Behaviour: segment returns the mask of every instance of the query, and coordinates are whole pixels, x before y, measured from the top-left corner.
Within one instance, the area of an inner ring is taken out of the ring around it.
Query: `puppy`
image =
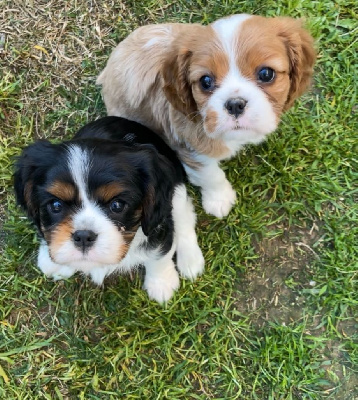
[[[140,124],[117,117],[105,117],[87,125],[80,130],[73,140],[58,144],[52,144],[47,141],[39,141],[27,147],[17,161],[14,182],[17,201],[26,211],[39,230],[42,239],[38,256],[38,267],[46,274],[56,279],[67,278],[79,271],[90,276],[97,285],[102,284],[105,277],[114,272],[128,271],[142,264],[146,270],[144,285],[150,298],[163,302],[168,301],[179,286],[179,277],[173,261],[173,254],[177,251],[177,267],[183,276],[192,279],[203,272],[204,260],[198,245],[195,230],[196,217],[184,184],[185,172],[175,153],[155,134]]]
[[[144,124],[164,136],[171,147],[176,149],[191,182],[201,187],[203,206],[207,212],[218,217],[227,216],[237,196],[217,163],[234,155],[247,143],[259,143],[277,128],[281,116],[305,90],[310,82],[315,55],[312,38],[298,20],[285,17],[269,18],[240,14],[221,19],[208,26],[175,23],[143,26],[133,32],[115,48],[105,68],[97,79],[97,83],[102,85],[103,98],[109,115],[123,116]]]

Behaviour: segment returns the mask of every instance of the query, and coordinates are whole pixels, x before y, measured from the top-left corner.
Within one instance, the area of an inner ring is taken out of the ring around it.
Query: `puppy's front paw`
[[[64,266],[60,268],[56,270],[57,271],[50,274],[46,274],[51,277],[52,277],[54,281],[62,280],[63,279],[67,279],[71,277],[75,272],[72,267]]]
[[[146,275],[143,287],[147,292],[149,297],[155,300],[160,303],[167,302],[173,296],[174,292],[178,289],[180,284],[179,280],[179,276],[177,272],[174,267],[166,271],[164,275]]]
[[[75,269],[65,265],[56,264],[50,257],[48,248],[46,243],[43,241],[40,246],[37,263],[38,267],[45,275],[54,279],[55,281],[68,278],[72,276],[76,272]]]
[[[196,241],[192,241],[183,239],[178,241],[177,252],[177,266],[180,272],[184,277],[192,280],[196,279],[197,276],[201,275],[204,270],[204,266],[205,262],[201,251]]]
[[[230,211],[236,200],[236,193],[228,182],[225,182],[225,186],[218,188],[214,190],[202,190],[202,199],[203,207],[208,214],[211,214],[219,218],[227,216]]]
[[[99,286],[101,286],[102,285],[108,271],[107,272],[107,268],[103,267],[101,268],[93,268],[90,273],[91,278],[93,283],[94,283]]]

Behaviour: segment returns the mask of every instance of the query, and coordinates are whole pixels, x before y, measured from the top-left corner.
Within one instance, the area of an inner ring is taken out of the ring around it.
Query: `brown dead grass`
[[[90,2],[85,13],[83,3],[77,13],[73,3],[52,1],[18,1],[6,1],[0,12],[0,27],[4,40],[3,50],[0,59],[3,75],[10,74],[14,80],[21,80],[20,91],[17,95],[17,100],[22,106],[22,114],[34,119],[34,138],[43,137],[57,131],[64,132],[71,120],[71,115],[66,114],[61,118],[62,111],[69,106],[69,102],[73,106],[78,102],[86,101],[93,105],[93,99],[89,97],[85,98],[89,86],[94,86],[96,76],[93,71],[100,71],[108,57],[108,53],[116,42],[110,37],[115,28],[122,19],[127,18],[125,7],[121,2]],[[6,111],[7,118],[5,122],[9,127],[14,124],[12,110]],[[46,116],[51,112],[58,112],[59,118],[55,121],[46,121]],[[69,97],[71,93],[76,93],[77,97]]]

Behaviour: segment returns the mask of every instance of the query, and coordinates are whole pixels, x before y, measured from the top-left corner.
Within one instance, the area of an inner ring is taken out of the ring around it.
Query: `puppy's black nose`
[[[73,233],[72,238],[75,245],[77,247],[83,251],[87,250],[88,249],[93,245],[96,240],[97,236],[93,231],[89,230],[78,230]]]
[[[241,114],[243,113],[247,102],[246,100],[240,97],[236,97],[238,98],[234,98],[228,99],[224,105],[229,114],[235,116],[236,118]]]

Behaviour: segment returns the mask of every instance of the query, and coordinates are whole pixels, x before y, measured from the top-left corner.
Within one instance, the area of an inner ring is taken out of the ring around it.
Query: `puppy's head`
[[[140,226],[147,236],[168,217],[171,211],[171,197],[173,186],[169,174],[170,168],[156,151],[146,146],[129,146],[122,143],[96,139],[82,139],[57,145],[44,141],[40,141],[26,148],[17,162],[15,176],[15,190],[18,203],[25,209],[48,244],[50,256],[55,263],[70,266],[85,271],[96,266],[119,263],[127,253],[130,244]]]
[[[205,132],[211,138],[219,138],[255,143],[259,142],[269,133],[276,129],[283,111],[289,108],[297,97],[301,95],[310,83],[315,57],[312,38],[307,31],[303,29],[299,20],[284,17],[270,18],[240,14],[219,20],[209,26],[192,25],[188,26],[187,33],[176,38],[171,52],[163,65],[162,74],[164,91],[168,99],[176,109],[194,121],[202,121]]]

